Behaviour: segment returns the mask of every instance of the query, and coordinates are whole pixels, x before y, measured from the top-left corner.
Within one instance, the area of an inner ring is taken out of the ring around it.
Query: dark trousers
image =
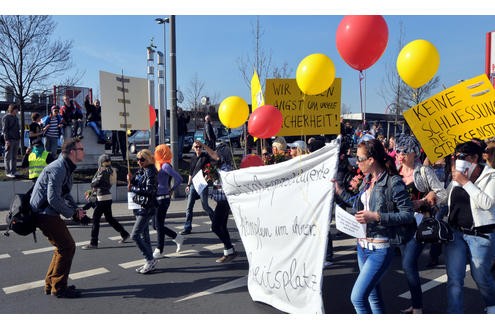
[[[130,235],[117,220],[113,217],[112,210],[111,205],[112,207],[112,200],[106,200],[104,201],[97,201],[96,206],[93,213],[93,221],[91,233],[91,242],[90,240],[91,245],[98,246],[98,240],[100,225],[100,221],[103,214],[107,222],[124,238]]]
[[[36,225],[48,239],[48,240],[55,248],[52,259],[48,268],[45,279],[45,289],[51,288],[52,294],[57,293],[67,288],[67,284],[72,262],[75,252],[75,243],[64,221],[58,216],[40,214],[36,214]]]
[[[228,218],[230,209],[229,205],[227,201],[219,201],[215,208],[211,227],[213,232],[217,235],[224,245],[225,250],[231,249],[233,247],[231,241],[229,233],[227,227]]]
[[[158,200],[158,207],[154,222],[154,228],[157,232],[157,247],[162,253],[163,251],[165,239],[165,235],[166,235],[173,239],[177,238],[177,233],[170,229],[164,225],[167,212],[170,205],[170,198],[166,198],[164,199]]]

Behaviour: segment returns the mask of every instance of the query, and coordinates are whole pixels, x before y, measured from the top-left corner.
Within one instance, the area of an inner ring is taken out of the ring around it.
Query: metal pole
[[[164,121],[163,119],[164,124],[163,128],[161,128],[164,132],[165,136],[166,135],[166,131],[169,130],[169,134],[170,132],[169,128],[168,130],[167,127],[167,107],[168,109],[167,102],[167,86],[166,69],[167,65],[166,36],[166,24],[164,21],[163,25],[164,31],[163,30],[164,36],[164,77],[163,75],[164,83],[164,112],[163,117],[164,115]]]
[[[178,148],[178,142],[177,119],[177,89],[176,66],[176,50],[175,27],[175,15],[171,15],[169,20],[170,26],[170,62],[171,100],[170,123],[170,134],[171,148],[173,156],[172,161],[172,166],[177,169],[179,167]]]

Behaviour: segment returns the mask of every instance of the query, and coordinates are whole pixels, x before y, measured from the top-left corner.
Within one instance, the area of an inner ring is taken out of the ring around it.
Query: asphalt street
[[[239,256],[232,262],[220,265],[214,261],[222,255],[222,245],[216,236],[211,232],[209,219],[195,207],[197,214],[193,221],[193,234],[187,236],[181,253],[175,253],[175,244],[167,238],[165,250],[166,257],[160,260],[156,271],[148,275],[142,275],[135,272],[135,268],[143,264],[143,257],[133,242],[118,245],[119,234],[104,222],[101,229],[99,248],[95,250],[82,250],[81,246],[89,242],[90,226],[69,226],[77,246],[69,283],[83,290],[83,296],[79,299],[59,299],[43,294],[44,277],[53,249],[42,234],[38,232],[38,242],[34,243],[30,236],[24,237],[13,234],[9,237],[0,235],[0,313],[19,314],[29,313],[48,314],[68,313],[73,314],[139,314],[143,313],[160,314],[271,314],[282,313],[269,305],[252,301],[246,285],[248,269],[248,263],[233,219],[229,219],[229,229]],[[355,240],[339,233],[334,243],[335,259],[334,265],[324,271],[322,295],[326,314],[353,314],[354,310],[349,298],[352,287],[358,271],[355,252]],[[424,313],[445,313],[446,306],[445,267],[441,257],[441,265],[433,269],[424,268],[429,259],[427,248],[420,258],[420,272],[424,294]],[[390,269],[383,280],[382,287],[388,313],[397,314],[410,304],[408,289],[400,264],[400,256],[396,255]],[[484,304],[468,272],[465,287],[465,301],[466,313],[479,314],[484,313]],[[177,231],[182,228],[183,214],[178,211],[185,204],[183,200],[174,202],[176,210],[166,222],[169,227]],[[119,218],[129,232],[133,225],[130,215]],[[124,212],[123,204],[115,206],[114,213]],[[154,246],[156,240],[156,234],[151,227],[151,238]]]

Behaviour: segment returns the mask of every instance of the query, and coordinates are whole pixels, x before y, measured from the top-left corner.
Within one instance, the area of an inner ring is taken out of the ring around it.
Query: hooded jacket
[[[111,159],[108,155],[104,154],[99,157],[98,162],[98,170],[93,178],[91,184],[91,188],[96,189],[97,197],[98,201],[112,200],[111,189],[112,185],[111,180],[113,173],[113,168],[110,166],[104,166],[103,163],[107,162]]]

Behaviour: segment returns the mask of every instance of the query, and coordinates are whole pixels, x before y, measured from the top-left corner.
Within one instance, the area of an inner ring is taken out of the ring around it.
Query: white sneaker
[[[155,269],[156,265],[159,262],[155,259],[154,259],[150,261],[146,261],[145,265],[142,268],[139,272],[139,273],[144,274],[150,273],[151,272]]]
[[[179,253],[181,249],[182,245],[184,241],[184,237],[182,235],[178,234],[177,234],[176,238],[173,240],[177,245],[176,252]]]
[[[159,252],[161,251],[157,248],[156,248],[153,253],[153,257],[154,259],[158,259],[163,257],[162,252]]]
[[[16,176],[12,174],[6,174],[6,177],[13,178],[17,177]]]

